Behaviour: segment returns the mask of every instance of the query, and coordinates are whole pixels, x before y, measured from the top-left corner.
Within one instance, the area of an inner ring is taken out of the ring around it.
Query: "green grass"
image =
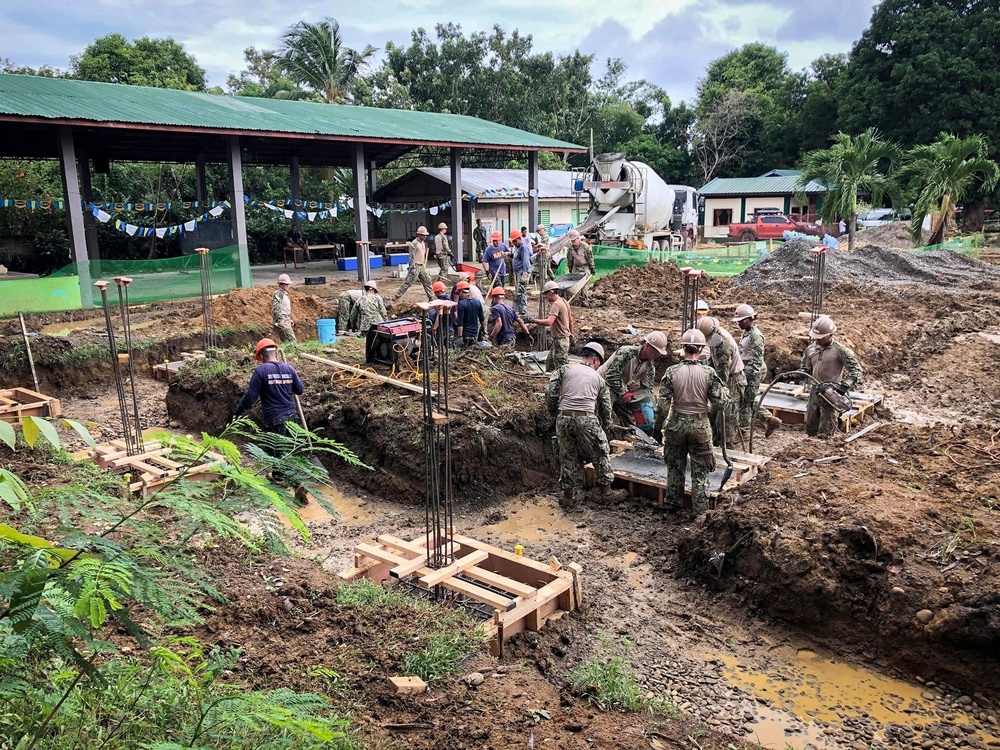
[[[617,641],[602,637],[604,645],[604,654],[588,661],[570,671],[569,677],[574,691],[590,702],[605,710],[641,711],[673,717],[679,716],[677,709],[668,699],[661,697],[647,698],[647,692],[635,677],[626,653],[635,646],[623,636]]]
[[[380,607],[394,605],[410,605],[415,602],[408,599],[399,591],[395,588],[384,589],[369,579],[360,579],[360,580],[342,585],[337,589],[335,601],[337,605]]]
[[[429,684],[458,673],[462,664],[468,656],[477,652],[485,640],[485,633],[480,629],[470,632],[462,633],[440,634],[431,639],[430,643],[421,651],[407,655],[402,662],[403,675],[419,677]]]

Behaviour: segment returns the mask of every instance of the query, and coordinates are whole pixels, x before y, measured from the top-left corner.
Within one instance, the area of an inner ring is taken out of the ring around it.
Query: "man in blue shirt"
[[[485,326],[485,314],[482,304],[476,299],[472,298],[469,283],[461,280],[456,286],[459,292],[460,299],[455,311],[456,340],[461,340],[466,347],[475,344]]]
[[[520,315],[527,315],[527,290],[531,269],[531,255],[530,240],[525,235],[511,234],[513,271],[515,283],[515,303],[517,311]]]
[[[509,253],[509,247],[502,243],[502,234],[498,231],[494,231],[490,237],[490,244],[481,258],[481,262],[490,279],[496,279],[491,286],[504,286],[506,267],[506,258]]]
[[[259,340],[255,350],[255,359],[262,363],[255,368],[248,387],[236,409],[236,417],[245,414],[260,398],[263,427],[268,431],[283,434],[288,434],[284,423],[297,417],[297,408],[295,397],[303,394],[304,386],[294,368],[283,362],[277,361],[277,344],[269,338]]]
[[[530,337],[530,333],[524,322],[519,316],[517,311],[506,302],[506,294],[503,287],[495,287],[490,294],[493,301],[490,313],[490,320],[493,325],[489,335],[498,346],[515,342],[518,328]]]

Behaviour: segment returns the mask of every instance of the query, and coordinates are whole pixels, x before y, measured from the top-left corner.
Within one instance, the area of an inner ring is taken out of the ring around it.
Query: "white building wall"
[[[705,224],[704,235],[706,239],[724,237],[728,236],[728,227],[730,223],[740,222],[741,218],[742,198],[716,198],[705,196]],[[724,221],[728,211],[729,221]]]
[[[755,210],[765,208],[773,208],[783,212],[785,203],[785,196],[780,196],[762,197],[757,196],[746,198],[746,209],[743,221],[749,221],[753,215]]]

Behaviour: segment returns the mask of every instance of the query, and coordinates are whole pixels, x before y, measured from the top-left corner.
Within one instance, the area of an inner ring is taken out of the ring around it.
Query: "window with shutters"
[[[533,231],[540,225],[548,228],[551,222],[550,217],[550,209],[539,209],[537,216],[536,227],[529,227],[529,231]]]

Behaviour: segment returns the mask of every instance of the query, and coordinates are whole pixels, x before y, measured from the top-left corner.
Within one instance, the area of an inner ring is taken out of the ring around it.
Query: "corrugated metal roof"
[[[738,178],[715,178],[698,191],[702,196],[787,195],[794,195],[801,191],[795,186],[799,176],[776,176],[772,177]],[[826,189],[823,185],[811,180],[806,186],[803,192],[808,193],[825,193]]]
[[[792,176],[798,176],[801,174],[801,170],[789,169],[773,169],[759,176],[764,177],[779,176],[783,177]]]
[[[4,74],[0,74],[0,116],[24,117],[104,123],[128,123],[138,125],[268,133],[299,134],[404,142],[583,151],[583,147],[468,116],[232,96],[84,81]]]
[[[511,198],[525,198],[528,190],[528,175],[526,169],[490,169],[482,168],[466,169],[462,168],[462,187],[464,193],[488,199],[507,197],[501,194],[492,194],[488,191],[504,191],[515,194]],[[575,199],[576,195],[572,189],[572,173],[568,171],[552,170],[539,170],[539,179],[538,190],[540,199]],[[451,184],[450,168],[420,168],[414,171],[422,172],[448,185]]]

